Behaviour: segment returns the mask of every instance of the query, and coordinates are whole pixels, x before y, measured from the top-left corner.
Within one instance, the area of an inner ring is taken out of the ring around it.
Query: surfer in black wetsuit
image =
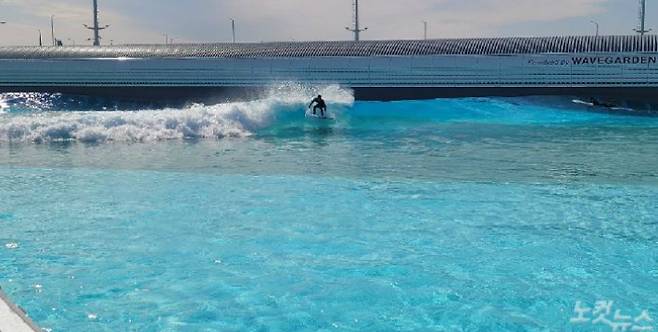
[[[611,108],[615,107],[615,105],[610,103],[602,102],[592,97],[591,99],[591,103],[593,106],[597,106],[602,107]]]
[[[317,97],[313,99],[309,105],[309,109],[313,106],[313,115],[316,115],[317,109],[320,109],[321,115],[323,117],[325,117],[325,113],[327,109],[327,106],[321,95],[318,95]],[[314,107],[313,105],[314,103],[315,105]]]

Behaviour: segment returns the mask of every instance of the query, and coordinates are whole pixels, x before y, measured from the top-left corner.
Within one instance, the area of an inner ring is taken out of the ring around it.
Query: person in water
[[[590,101],[593,106],[596,106],[610,108],[615,107],[615,105],[611,103],[602,102],[592,97]]]
[[[317,110],[320,109],[321,115],[323,117],[325,117],[325,113],[327,109],[327,106],[321,95],[318,95],[317,97],[313,99],[309,105],[309,109],[313,106],[313,115],[316,115]],[[313,105],[314,103],[315,105],[314,107]]]

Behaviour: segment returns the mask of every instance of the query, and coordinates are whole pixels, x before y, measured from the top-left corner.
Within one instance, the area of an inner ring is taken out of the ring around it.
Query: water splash
[[[230,102],[214,105],[194,104],[181,107],[159,108],[144,105],[120,103],[112,100],[101,102],[92,98],[42,94],[0,94],[0,103],[5,114],[0,114],[0,142],[31,142],[42,143],[62,141],[73,141],[94,143],[111,142],[142,142],[189,139],[217,139],[227,137],[246,137],[254,134],[276,136],[330,127],[344,133],[399,131],[411,130],[457,122],[467,125],[475,123],[504,126],[587,126],[592,125],[658,127],[658,117],[611,113],[596,109],[583,109],[568,99],[550,98],[474,98],[387,102],[354,102],[352,91],[338,86],[308,86],[292,83],[274,85],[260,99],[244,102]],[[302,116],[311,98],[321,93],[330,105],[330,115],[337,120],[328,122],[308,121]],[[431,131],[436,134],[438,127]]]
[[[264,97],[255,101],[227,103],[214,105],[193,104],[182,108],[152,109],[144,109],[137,111],[108,110],[107,106],[83,111],[68,111],[68,103],[61,104],[62,95],[53,95],[50,99],[42,94],[33,94],[3,99],[5,113],[0,128],[0,142],[32,142],[41,143],[59,141],[100,142],[114,141],[121,142],[141,142],[178,139],[238,137],[250,136],[257,130],[267,126],[286,113],[297,111],[308,103],[309,97],[318,94],[323,94],[327,100],[336,105],[351,105],[354,100],[351,91],[336,86],[310,87],[290,83],[272,87]]]

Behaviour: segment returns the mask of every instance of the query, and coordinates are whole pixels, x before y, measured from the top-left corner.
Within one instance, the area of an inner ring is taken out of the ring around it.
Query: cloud
[[[3,6],[15,7],[20,9],[23,15],[29,16],[50,17],[50,15],[55,15],[64,19],[77,19],[91,15],[89,8],[81,6],[73,2],[62,0],[54,1],[32,0],[3,0]]]
[[[608,1],[604,0],[534,0],[530,1],[506,0],[483,0],[476,2],[465,2],[471,5],[465,6],[460,10],[449,13],[450,16],[467,17],[469,13],[475,13],[477,20],[496,25],[514,23],[544,21],[553,21],[576,17],[598,14],[603,11],[603,5]]]
[[[7,36],[3,34],[1,43],[6,45],[27,44],[36,44],[38,40],[36,31],[41,29],[45,45],[50,43],[50,16],[54,15],[56,37],[69,45],[74,42],[87,44],[91,43],[90,39],[92,32],[83,26],[92,24],[92,16],[91,1],[83,0],[5,0],[0,3],[2,12],[6,13],[9,22],[5,28],[13,32]],[[123,13],[120,8],[106,7],[99,10],[102,23],[111,24],[113,30],[108,30],[104,32],[106,43],[113,39],[131,42],[138,42],[147,39],[153,40],[154,33],[140,26],[139,21],[133,20],[130,16]]]

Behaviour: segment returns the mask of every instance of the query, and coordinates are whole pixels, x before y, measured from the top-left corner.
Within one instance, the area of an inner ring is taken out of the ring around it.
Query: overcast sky
[[[242,41],[305,40],[339,40],[352,38],[344,27],[351,24],[351,0],[99,0],[102,24],[111,24],[110,28],[103,32],[103,43],[149,43],[164,42],[164,32],[177,42],[212,41],[227,41],[231,39],[230,18],[236,18],[238,39]],[[423,19],[430,23],[430,38],[510,36],[535,36],[577,34],[594,34],[593,20],[600,22],[601,34],[630,34],[637,25],[638,0],[361,0],[361,22],[370,29],[362,35],[362,39],[410,39],[423,37]],[[0,21],[7,21],[6,25],[0,25],[0,45],[14,45],[37,44],[39,28],[43,31],[45,43],[50,41],[50,15],[55,15],[56,37],[67,43],[88,44],[91,32],[83,28],[82,24],[91,24],[91,0],[0,0]],[[658,28],[658,0],[647,0],[648,26]]]

